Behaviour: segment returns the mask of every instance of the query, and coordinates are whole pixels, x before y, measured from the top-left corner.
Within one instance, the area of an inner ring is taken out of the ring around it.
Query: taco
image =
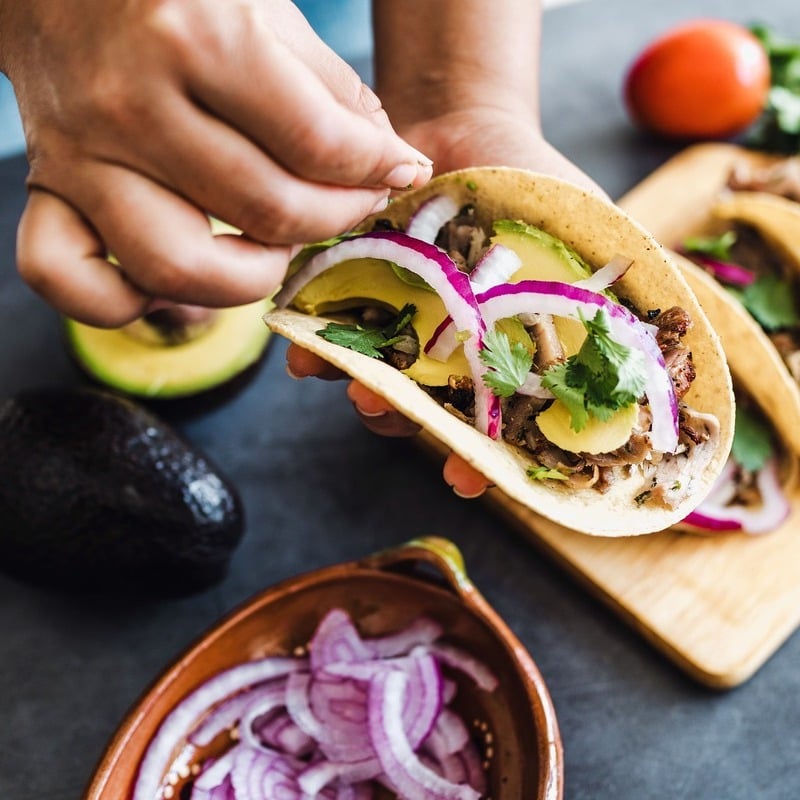
[[[548,518],[581,532],[610,536],[650,533],[680,521],[705,496],[725,463],[732,435],[733,403],[731,381],[718,338],[674,265],[655,240],[614,205],[559,179],[507,168],[474,168],[440,176],[421,189],[398,198],[378,217],[369,218],[355,233],[309,248],[298,256],[265,321],[274,330],[326,359],[380,394],[476,468],[508,496]]]
[[[785,435],[795,453],[800,454],[800,204],[787,198],[765,192],[735,191],[723,193],[711,208],[711,214],[703,229],[679,243],[680,252],[717,281],[739,303],[729,311],[744,329],[751,330],[742,318],[749,317],[756,321],[760,329],[756,334],[748,333],[747,338],[754,336],[757,343],[741,356],[749,359],[753,371],[760,372],[762,360],[776,368],[775,381],[765,381],[753,390],[755,397],[773,418],[782,417],[785,421]]]
[[[797,438],[797,426],[786,413],[777,413],[774,398],[785,382],[783,365],[761,328],[736,299],[709,275],[683,256],[675,254],[674,259],[696,296],[708,318],[719,334],[733,379],[736,406],[733,442],[727,462],[708,495],[698,507],[674,527],[686,531],[709,534],[738,531],[751,534],[763,534],[777,529],[791,513],[791,495],[797,482],[798,462],[789,442]]]

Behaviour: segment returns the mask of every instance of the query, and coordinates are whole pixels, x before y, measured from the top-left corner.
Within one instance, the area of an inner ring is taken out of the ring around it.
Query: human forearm
[[[491,4],[475,0],[373,0],[373,19],[376,43],[375,69],[377,91],[395,125],[401,129],[418,121],[477,107],[493,107],[524,116],[538,128],[539,52],[541,9],[539,0],[501,0]]]

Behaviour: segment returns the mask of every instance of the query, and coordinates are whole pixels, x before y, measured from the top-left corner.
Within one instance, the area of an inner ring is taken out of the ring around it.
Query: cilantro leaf
[[[737,235],[735,231],[729,230],[718,236],[709,237],[699,236],[695,236],[687,237],[683,242],[683,247],[690,253],[698,253],[710,256],[722,261],[732,261],[731,248],[736,243]]]
[[[800,322],[796,300],[786,283],[777,276],[765,275],[758,278],[751,284],[742,288],[729,287],[729,291],[738,299],[765,330],[770,331],[793,327]]]
[[[487,332],[484,338],[484,346],[480,353],[480,358],[489,368],[484,374],[484,380],[495,395],[502,397],[510,397],[525,381],[533,363],[533,356],[523,343],[516,341],[512,343],[506,334],[497,330]]]
[[[569,480],[569,476],[556,469],[547,467],[540,465],[528,467],[526,471],[527,476],[534,480],[559,480],[564,481]]]
[[[639,351],[621,344],[611,338],[607,311],[599,308],[593,320],[582,320],[588,334],[579,351],[562,364],[554,365],[546,370],[542,377],[542,385],[547,388],[566,406],[570,413],[572,430],[578,432],[582,431],[591,416],[604,421],[616,411],[637,402],[644,391],[646,383],[646,363],[644,355]]]
[[[370,357],[379,359],[383,357],[382,350],[393,346],[399,339],[403,338],[400,333],[409,323],[416,312],[416,307],[412,304],[406,304],[392,321],[384,327],[366,327],[359,324],[353,324],[330,322],[324,329],[317,331],[317,335],[329,342],[340,345]]]
[[[756,124],[745,139],[749,146],[781,153],[796,154],[800,149],[800,42],[781,37],[765,25],[757,24],[749,28],[761,42],[768,56],[770,64],[771,86],[765,107]]]
[[[734,435],[731,452],[733,459],[744,469],[754,473],[762,469],[765,463],[772,453],[772,434],[769,425],[760,417],[744,408],[740,404],[736,406],[735,417]]]

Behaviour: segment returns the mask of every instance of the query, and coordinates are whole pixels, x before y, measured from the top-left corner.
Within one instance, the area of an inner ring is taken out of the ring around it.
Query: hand
[[[395,437],[413,436],[420,431],[420,426],[403,416],[386,400],[368,389],[357,381],[350,381],[347,390],[348,396],[353,403],[358,417],[369,430],[380,435]],[[451,486],[456,494],[465,498],[474,498],[480,496],[490,484],[485,478],[455,453],[449,453],[443,468],[443,479]],[[293,377],[299,379],[312,376],[326,380],[346,379],[347,375],[316,355],[294,344],[290,344],[287,350],[287,372]]]
[[[75,318],[95,325],[120,326],[148,311],[156,298],[207,306],[237,305],[269,295],[283,278],[293,244],[325,238],[347,228],[385,203],[389,188],[423,184],[430,175],[430,163],[395,134],[375,95],[321,42],[289,0],[242,0],[234,4],[202,0],[73,0],[0,0],[0,68],[13,81],[28,144],[30,196],[18,230],[18,266],[23,277],[56,308]],[[243,230],[244,236],[210,236],[207,213]],[[120,266],[106,260],[112,252]]]

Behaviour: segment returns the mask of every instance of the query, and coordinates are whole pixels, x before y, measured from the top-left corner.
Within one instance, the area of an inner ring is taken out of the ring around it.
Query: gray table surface
[[[302,571],[358,557],[424,532],[451,537],[463,551],[471,578],[528,647],[547,681],[558,715],[565,750],[567,799],[690,798],[709,800],[790,799],[800,795],[800,638],[795,634],[747,684],[721,695],[697,686],[481,505],[456,498],[440,479],[438,469],[407,443],[373,437],[358,424],[339,384],[289,380],[284,373],[284,345],[275,341],[252,383],[212,410],[176,410],[167,416],[224,468],[243,494],[248,520],[246,536],[223,583],[198,595],[168,600],[74,597],[0,576],[0,796],[14,800],[72,800],[80,796],[106,743],[127,709],[173,657],[223,614],[262,588]],[[723,16],[746,22],[758,18],[800,36],[793,0],[764,0],[752,14],[721,0],[662,2],[626,0],[595,0],[547,11],[543,63],[543,110],[546,131],[557,146],[597,179],[612,196],[619,196],[678,149],[644,139],[631,130],[620,103],[620,85],[626,64],[646,41],[672,22],[695,16]],[[57,317],[20,282],[13,267],[15,225],[24,201],[24,159],[0,160],[0,398],[22,388],[82,382],[62,347]]]

